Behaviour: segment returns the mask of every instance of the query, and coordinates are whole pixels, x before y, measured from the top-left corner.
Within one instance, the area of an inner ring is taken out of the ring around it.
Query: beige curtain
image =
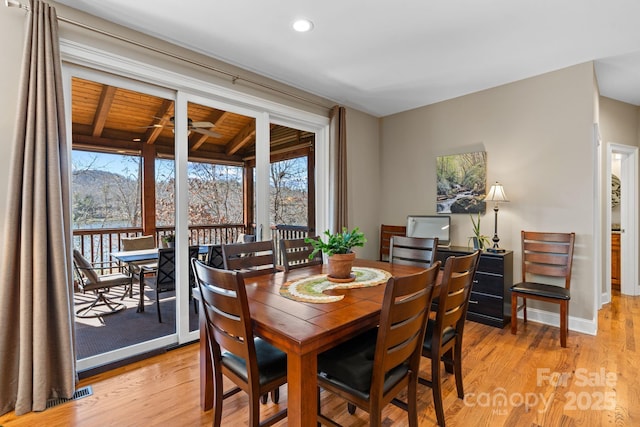
[[[17,416],[33,410],[44,410],[49,398],[71,398],[75,390],[75,362],[73,328],[72,282],[69,211],[69,176],[57,22],[55,9],[39,0],[30,0],[24,59],[8,195],[5,233],[0,268],[0,415],[15,409]]]
[[[334,184],[335,194],[334,207],[335,231],[341,231],[343,227],[348,227],[347,181],[347,157],[346,134],[346,108],[335,105],[330,112],[330,122],[331,134],[334,168]]]

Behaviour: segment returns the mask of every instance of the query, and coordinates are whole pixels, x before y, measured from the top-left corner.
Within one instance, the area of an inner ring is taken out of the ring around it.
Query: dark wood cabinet
[[[620,290],[620,280],[621,272],[620,261],[621,257],[620,244],[620,233],[613,232],[611,236],[611,283],[613,289]]]
[[[474,280],[467,316],[466,319],[501,328],[510,323],[511,311],[511,301],[510,288],[513,283],[513,251],[501,253],[482,252]],[[451,246],[447,248],[439,248],[435,258],[441,261],[443,266],[448,256],[458,256],[472,253],[471,248]]]

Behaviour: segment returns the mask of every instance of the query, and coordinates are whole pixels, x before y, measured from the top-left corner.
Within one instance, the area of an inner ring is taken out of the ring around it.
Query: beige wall
[[[501,247],[514,250],[514,279],[520,276],[520,230],[559,231],[574,231],[577,235],[576,252],[573,271],[571,317],[589,322],[594,318],[594,237],[595,151],[593,140],[594,100],[594,74],[592,65],[588,63],[383,118],[382,123],[382,197],[380,205],[380,223],[403,224],[409,214],[435,214],[436,181],[435,158],[440,155],[479,150],[487,151],[487,184],[497,180],[503,184],[510,201],[502,205],[499,212],[499,234]],[[466,246],[471,232],[469,215],[452,215],[452,244]],[[482,219],[482,232],[488,235],[493,235],[493,213],[490,208]]]
[[[640,109],[634,105],[604,97],[600,97],[600,128],[601,138],[603,143],[615,143],[634,146],[638,146],[638,114]]]
[[[349,224],[351,228],[358,226],[365,234],[367,241],[364,247],[357,249],[358,256],[370,259],[378,259],[380,191],[381,186],[380,169],[381,162],[380,151],[379,119],[357,110],[347,109],[347,152],[348,166]]]

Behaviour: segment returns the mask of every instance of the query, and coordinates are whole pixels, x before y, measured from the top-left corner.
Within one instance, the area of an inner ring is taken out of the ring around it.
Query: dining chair
[[[99,317],[105,315],[113,314],[126,308],[125,304],[114,302],[105,295],[112,287],[119,286],[125,286],[125,291],[123,295],[132,287],[132,278],[130,274],[122,272],[100,275],[96,272],[104,267],[97,267],[86,259],[79,250],[73,249],[73,258],[74,268],[78,277],[78,281],[79,286],[83,292],[91,291],[95,292],[96,297],[92,302],[81,307],[76,311],[76,315],[81,318],[86,318]],[[95,309],[102,306],[107,307],[105,311]]]
[[[158,251],[158,258],[157,267],[142,267],[140,275],[141,279],[145,285],[148,284],[155,290],[155,295],[158,319],[161,324],[162,320],[160,305],[160,293],[175,291],[175,248],[160,248]],[[189,268],[189,298],[193,301],[192,292],[193,286],[195,286],[195,277]],[[189,246],[189,259],[198,258],[199,254],[199,246]],[[196,306],[194,301],[194,308]]]
[[[480,250],[468,255],[449,257],[446,261],[440,285],[438,308],[434,319],[430,318],[427,322],[426,332],[422,348],[422,356],[431,359],[431,380],[420,377],[419,382],[432,388],[433,399],[438,425],[444,427],[445,423],[442,395],[442,379],[440,362],[444,362],[447,372],[454,374],[456,383],[457,394],[460,399],[464,398],[462,371],[462,342],[467,310],[474,278],[480,255]]]
[[[276,272],[276,265],[274,244],[272,240],[254,242],[227,244],[222,244],[222,250],[225,269],[238,271],[242,273],[244,277],[249,277],[264,274]]]
[[[223,400],[243,390],[249,397],[249,426],[269,426],[287,417],[287,408],[260,422],[259,399],[287,382],[287,355],[260,338],[253,335],[253,327],[243,277],[239,272],[213,268],[196,259],[192,259],[191,264],[201,296],[201,301],[206,322],[207,340],[212,357],[213,369],[213,396],[214,400],[213,417],[213,426],[221,426],[221,421]],[[223,374],[236,385],[233,389],[223,392]]]
[[[320,396],[320,388],[346,399],[350,405],[354,405],[369,412],[369,426],[382,426],[381,414],[383,409],[388,403],[392,403],[408,411],[409,426],[418,427],[417,402],[417,384],[422,346],[431,300],[441,262],[437,260],[431,268],[405,277],[391,277],[387,282],[378,326],[318,355],[318,420],[328,425],[339,425],[321,413]],[[397,396],[406,389],[407,402],[400,401]]]
[[[401,236],[392,236],[390,240],[389,253],[389,261],[395,264],[412,265],[424,268],[429,268],[435,262],[438,243],[438,238],[421,238]]]
[[[526,309],[527,299],[539,300],[559,304],[560,308],[560,335],[561,347],[567,347],[568,323],[568,307],[570,299],[570,289],[572,265],[575,237],[575,233],[537,232],[523,231],[521,233],[522,255],[522,282],[515,284],[511,287],[511,334],[517,334],[517,312],[522,308],[524,322],[527,323],[527,313]],[[543,283],[538,280],[547,281],[561,281],[562,285]],[[518,308],[518,297],[522,298],[523,304]]]
[[[401,236],[406,236],[406,226],[402,226],[381,224],[380,238],[379,255],[379,261],[389,261],[390,241],[391,237],[398,235]]]
[[[280,239],[280,246],[282,257],[282,261],[285,271],[289,271],[292,269],[323,264],[323,257],[321,252],[317,252],[312,258],[309,258],[314,249],[310,243],[307,243],[305,238],[301,238],[297,239]],[[314,236],[310,239],[317,239],[320,237]]]

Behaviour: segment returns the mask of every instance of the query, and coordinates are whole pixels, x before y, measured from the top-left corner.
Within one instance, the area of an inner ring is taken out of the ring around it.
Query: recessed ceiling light
[[[298,32],[307,32],[313,29],[313,24],[310,20],[306,19],[297,19],[293,24],[293,29]]]
[[[141,138],[135,138],[134,137],[133,142],[141,142]]]

